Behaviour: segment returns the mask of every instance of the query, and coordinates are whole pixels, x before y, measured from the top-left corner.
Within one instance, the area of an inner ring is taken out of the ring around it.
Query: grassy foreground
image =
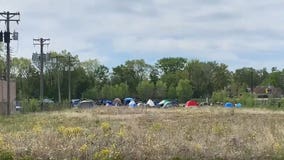
[[[172,159],[176,160],[183,159],[284,159],[284,112],[280,111],[275,111],[248,109],[203,108],[193,109],[178,108],[172,109],[139,109],[99,107],[94,109],[86,110],[68,110],[64,111],[13,115],[9,117],[0,117],[0,159],[61,159],[75,160],[78,159],[103,159],[107,160],[116,159]]]

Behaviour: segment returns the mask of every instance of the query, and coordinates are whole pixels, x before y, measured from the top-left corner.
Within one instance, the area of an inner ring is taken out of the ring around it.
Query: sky
[[[0,12],[20,12],[20,20],[19,25],[11,21],[11,30],[19,31],[19,40],[12,42],[13,57],[20,57],[31,58],[33,52],[39,52],[39,46],[33,46],[33,38],[50,38],[50,45],[45,48],[45,52],[66,50],[79,57],[81,61],[92,59],[98,59],[100,63],[110,68],[123,64],[128,60],[143,59],[149,64],[154,64],[160,59],[168,57],[182,57],[190,60],[197,59],[203,62],[213,61],[226,64],[231,71],[244,67],[252,67],[256,69],[261,69],[265,67],[269,70],[273,67],[284,69],[284,17],[284,0],[186,0],[47,0],[43,1],[37,0],[0,0]],[[0,22],[0,29],[4,30],[6,23]]]

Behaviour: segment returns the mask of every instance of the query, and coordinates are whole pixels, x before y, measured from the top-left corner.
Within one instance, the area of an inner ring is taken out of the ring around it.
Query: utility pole
[[[44,61],[43,58],[44,55],[43,50],[44,45],[49,45],[50,38],[49,40],[49,38],[47,39],[43,38],[39,38],[37,39],[33,39],[33,44],[36,45],[40,45],[40,96],[41,106],[41,110],[43,110],[43,104],[44,88],[44,82],[43,71],[44,67],[43,62]]]
[[[57,77],[57,83],[58,97],[58,102],[61,103],[61,95],[60,82],[60,78],[59,67],[58,62],[59,64],[59,58],[62,58],[58,56],[54,56],[56,57],[51,58],[52,63],[56,65]]]
[[[56,62],[57,76],[57,81],[58,95],[58,102],[61,103],[61,96],[60,83],[60,76],[59,71],[58,67],[59,69],[58,64],[58,57],[56,58]]]
[[[70,105],[71,103],[71,74],[70,69],[71,61],[71,57],[69,53],[68,58],[68,98]]]
[[[4,41],[7,45],[6,44],[7,49],[6,62],[6,72],[7,90],[7,109],[6,114],[9,115],[11,114],[10,101],[10,39],[10,22],[13,21],[17,22],[17,24],[20,20],[20,13],[18,12],[14,13],[6,12],[1,12],[0,15],[5,19],[0,19],[0,23],[1,21],[5,21],[6,25],[6,32],[4,32],[4,37],[5,41]],[[15,18],[13,17],[18,16]]]
[[[68,65],[69,66],[65,67],[65,71],[68,71],[68,100],[71,105],[71,71],[75,70],[74,69],[74,67],[70,65],[72,64],[71,57],[70,53],[68,53]]]

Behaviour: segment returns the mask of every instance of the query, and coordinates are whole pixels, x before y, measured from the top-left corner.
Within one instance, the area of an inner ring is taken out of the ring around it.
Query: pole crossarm
[[[10,13],[12,12],[0,12],[0,15],[5,19],[0,19],[0,21],[5,21],[6,23],[9,22],[13,21],[18,23],[20,20],[20,13],[18,12]],[[19,16],[15,19],[11,19],[16,16],[17,16]]]

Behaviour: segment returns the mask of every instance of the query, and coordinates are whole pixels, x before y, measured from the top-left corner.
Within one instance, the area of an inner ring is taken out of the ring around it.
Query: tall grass
[[[183,108],[167,109],[136,109],[122,108],[101,107],[97,108],[84,110],[71,110],[13,115],[9,117],[0,117],[0,158],[3,157],[7,159],[284,159],[284,112],[278,111],[279,112],[262,109],[234,109],[214,108],[214,107],[190,109]]]

